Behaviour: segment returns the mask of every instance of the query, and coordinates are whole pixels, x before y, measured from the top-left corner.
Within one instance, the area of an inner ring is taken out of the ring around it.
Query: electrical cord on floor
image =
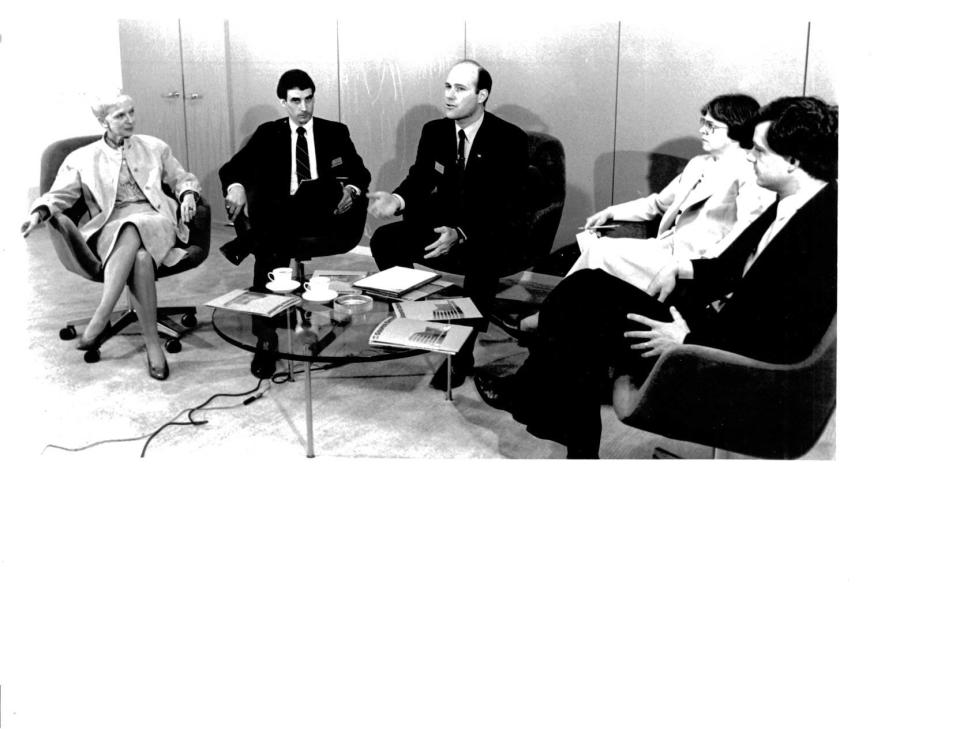
[[[270,389],[272,383],[268,383],[267,387],[260,391],[261,386],[264,381],[261,377],[255,387],[250,390],[239,393],[216,393],[198,406],[183,409],[171,419],[153,431],[142,435],[127,438],[105,439],[74,448],[53,444],[46,444],[42,450],[41,454],[48,448],[52,448],[72,452],[77,452],[108,443],[133,442],[147,438],[139,457],[144,457],[147,447],[154,437],[166,428],[172,425],[191,425],[196,426],[205,424],[207,420],[194,420],[194,413],[204,408],[217,397],[237,397],[250,396],[241,402],[243,406],[248,405],[260,398]],[[177,420],[186,413],[189,420],[185,421]]]
[[[236,397],[251,396],[243,401],[243,405],[248,405],[263,396],[271,385],[261,392],[257,392],[264,380],[260,377],[256,386],[250,390],[239,393],[216,393],[199,405],[181,412],[171,420],[163,424],[149,435],[141,451],[140,457],[143,458],[148,447],[153,439],[169,426],[182,425],[199,426],[207,423],[207,420],[193,420],[194,413],[204,408],[215,399],[221,397]],[[183,412],[187,412],[187,422],[176,420]]]

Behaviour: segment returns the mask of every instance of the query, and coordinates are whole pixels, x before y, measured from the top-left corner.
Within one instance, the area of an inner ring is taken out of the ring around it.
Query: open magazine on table
[[[244,289],[236,289],[228,293],[219,296],[203,305],[211,307],[225,309],[256,315],[270,317],[282,312],[288,308],[297,304],[300,300],[298,296],[257,292]]]
[[[450,354],[456,354],[467,340],[473,330],[470,326],[440,323],[404,318],[388,317],[376,327],[370,336],[369,343],[373,345],[411,349],[420,349]]]
[[[433,321],[451,321],[467,319],[482,319],[482,314],[469,296],[452,298],[392,303],[393,313],[399,318],[404,318]]]

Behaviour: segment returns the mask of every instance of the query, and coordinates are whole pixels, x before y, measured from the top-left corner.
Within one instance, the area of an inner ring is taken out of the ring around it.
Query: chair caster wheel
[[[198,322],[196,315],[189,313],[182,315],[180,320],[182,325],[189,328],[193,328],[197,326]]]
[[[77,334],[75,327],[70,324],[59,331],[59,336],[61,340],[70,340],[76,338]]]
[[[182,350],[182,346],[181,342],[177,339],[170,339],[165,342],[164,347],[166,351],[172,354],[176,354]]]
[[[85,362],[90,363],[97,363],[100,359],[100,351],[97,349],[92,349],[84,352],[83,358]]]

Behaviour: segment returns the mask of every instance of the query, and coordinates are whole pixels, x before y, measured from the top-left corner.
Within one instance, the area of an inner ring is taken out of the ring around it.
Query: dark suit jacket
[[[219,169],[219,175],[225,195],[229,184],[239,182],[249,191],[254,189],[262,196],[280,198],[288,196],[292,161],[289,122],[286,117],[261,124],[244,147]],[[318,174],[317,182],[322,185],[332,184],[338,178],[345,178],[342,183],[355,185],[363,194],[367,192],[371,177],[351,141],[347,125],[314,117],[313,128]]]
[[[481,242],[485,245],[507,240],[524,227],[525,219],[522,191],[528,165],[528,141],[525,131],[486,111],[468,156],[461,197],[456,165],[457,138],[455,121],[446,118],[430,121],[423,127],[415,161],[406,178],[394,191],[405,200],[404,216],[406,220],[437,226],[459,227],[467,237],[467,244]]]
[[[684,343],[710,346],[770,362],[788,363],[800,361],[810,353],[822,337],[837,310],[837,184],[832,182],[798,210],[743,276],[745,262],[775,217],[775,206],[771,206],[717,258],[693,261],[694,276],[691,289],[700,303],[732,294],[720,311],[679,306],[691,329]]]

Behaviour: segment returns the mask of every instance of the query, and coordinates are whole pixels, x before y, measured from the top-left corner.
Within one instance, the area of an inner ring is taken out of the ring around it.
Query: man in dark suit
[[[498,278],[508,272],[514,254],[510,247],[527,228],[522,188],[528,165],[527,136],[523,130],[484,110],[492,89],[491,75],[476,61],[464,60],[453,66],[445,80],[444,118],[428,122],[422,129],[416,159],[407,176],[392,193],[380,191],[370,193],[370,212],[377,218],[388,218],[403,214],[403,221],[379,228],[371,238],[371,251],[380,269],[417,263],[464,276],[464,290],[481,305],[494,295]],[[472,366],[472,342],[464,346],[463,354],[455,358],[452,386],[458,386]],[[433,381],[434,387],[446,388],[444,367]]]
[[[667,264],[644,293],[600,270],[583,270],[562,281],[547,299],[541,312],[538,340],[518,374],[504,382],[478,373],[474,381],[481,397],[491,405],[507,409],[535,435],[566,444],[569,457],[597,457],[601,433],[599,407],[609,390],[609,367],[628,372],[641,384],[659,356],[683,343],[709,346],[774,363],[793,363],[806,357],[821,339],[837,310],[837,189],[838,111],[817,98],[787,97],[772,102],[758,112],[750,154],[760,185],[776,192],[778,200],[716,258]]]
[[[277,86],[277,95],[287,117],[261,124],[247,143],[219,171],[228,214],[235,223],[239,237],[221,248],[228,259],[237,264],[250,252],[255,256],[253,286],[254,290],[265,290],[269,272],[276,267],[287,266],[294,252],[293,241],[305,238],[322,239],[322,247],[315,251],[301,251],[310,255],[326,255],[345,252],[357,245],[363,233],[367,210],[363,200],[371,178],[352,142],[346,125],[313,117],[315,85],[308,74],[298,68],[282,73]],[[256,376],[268,377],[275,369],[276,333],[270,325],[255,318],[258,347],[251,369]]]

